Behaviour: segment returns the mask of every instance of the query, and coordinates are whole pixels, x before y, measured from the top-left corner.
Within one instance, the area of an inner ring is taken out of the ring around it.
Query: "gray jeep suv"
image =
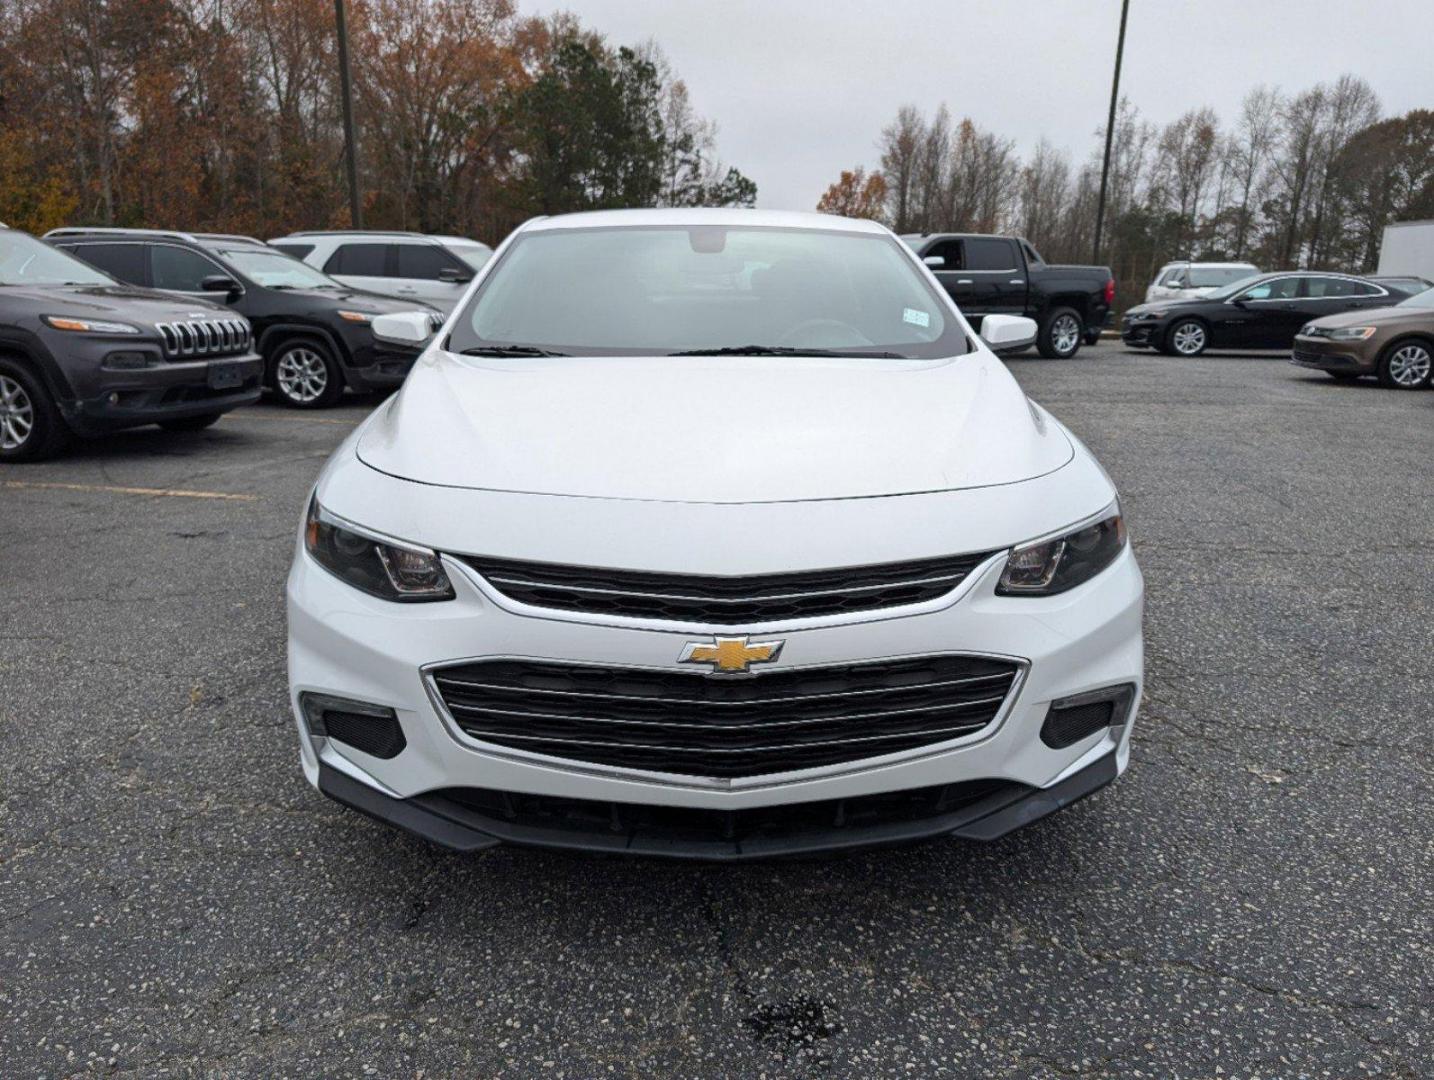
[[[173,430],[195,430],[213,423],[226,411],[259,399],[262,368],[247,321],[216,304],[121,285],[111,277],[23,232],[0,227],[0,463],[40,459],[59,452],[73,436],[91,436],[151,423]]]

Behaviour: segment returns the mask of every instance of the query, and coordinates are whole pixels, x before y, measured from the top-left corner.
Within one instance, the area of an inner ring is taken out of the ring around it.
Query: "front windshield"
[[[0,228],[0,286],[72,285],[115,285],[115,280],[84,262],[26,234]]]
[[[966,352],[965,332],[900,244],[888,235],[831,230],[698,225],[673,227],[620,227],[538,231],[518,236],[457,320],[448,347],[454,351],[524,348],[578,355],[658,355],[747,349],[931,358]]]
[[[1252,267],[1214,268],[1190,267],[1189,274],[1191,287],[1201,288],[1216,287],[1243,280],[1257,273]]]
[[[1206,295],[1205,300],[1223,300],[1234,296],[1253,284],[1263,276],[1259,274],[1247,274],[1229,284]]]
[[[1417,308],[1434,309],[1434,289],[1428,289],[1422,292],[1417,293],[1399,302],[1396,306]]]
[[[273,288],[344,288],[340,284],[321,272],[280,252],[253,248],[225,249],[222,254],[238,270],[262,287]]]

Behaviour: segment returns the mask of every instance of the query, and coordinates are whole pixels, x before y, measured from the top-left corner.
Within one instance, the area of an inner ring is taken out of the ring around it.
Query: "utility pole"
[[[1106,129],[1103,162],[1094,237],[1092,262],[1099,263],[1113,138],[1113,131],[1116,118],[1121,70],[1129,4],[1129,0],[1122,0],[1121,16],[1108,118]]]
[[[336,27],[339,59],[343,122],[344,128],[346,165],[352,228],[359,229],[363,228],[361,197],[358,182],[357,150],[353,119],[352,90],[344,0],[335,0]]]

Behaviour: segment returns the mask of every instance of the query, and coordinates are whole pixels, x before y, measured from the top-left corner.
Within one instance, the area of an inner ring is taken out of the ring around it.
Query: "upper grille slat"
[[[486,660],[439,669],[431,674],[432,685],[459,729],[484,742],[565,759],[659,772],[727,778],[773,774],[850,761],[939,743],[980,731],[996,719],[1020,671],[1015,662],[975,656],[944,655],[770,671],[743,678],[710,676],[692,672],[519,660]]]
[[[925,602],[950,593],[993,553],[987,552],[905,562],[779,574],[736,576],[688,575],[511,561],[474,556],[463,558],[499,592],[520,603],[577,613],[681,621],[716,626],[730,626],[870,611]]]

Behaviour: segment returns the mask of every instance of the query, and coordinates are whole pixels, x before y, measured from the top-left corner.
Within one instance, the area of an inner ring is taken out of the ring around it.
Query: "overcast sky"
[[[758,182],[760,207],[809,210],[843,168],[877,164],[876,139],[902,103],[915,103],[928,113],[944,99],[955,113],[1015,140],[1023,154],[1043,135],[1083,159],[1107,113],[1120,0],[723,0],[519,0],[520,11],[541,14],[567,9],[620,45],[655,38],[688,84],[696,110],[717,122],[719,155]],[[1267,0],[1253,3],[1230,0],[1132,0],[1121,89],[1151,120],[1166,122],[1187,109],[1209,103],[1225,120],[1233,119],[1244,91],[1260,81],[1296,90],[1352,71],[1371,82],[1387,115],[1434,105],[1434,76],[1427,49],[1434,36],[1434,1],[1422,0]]]

